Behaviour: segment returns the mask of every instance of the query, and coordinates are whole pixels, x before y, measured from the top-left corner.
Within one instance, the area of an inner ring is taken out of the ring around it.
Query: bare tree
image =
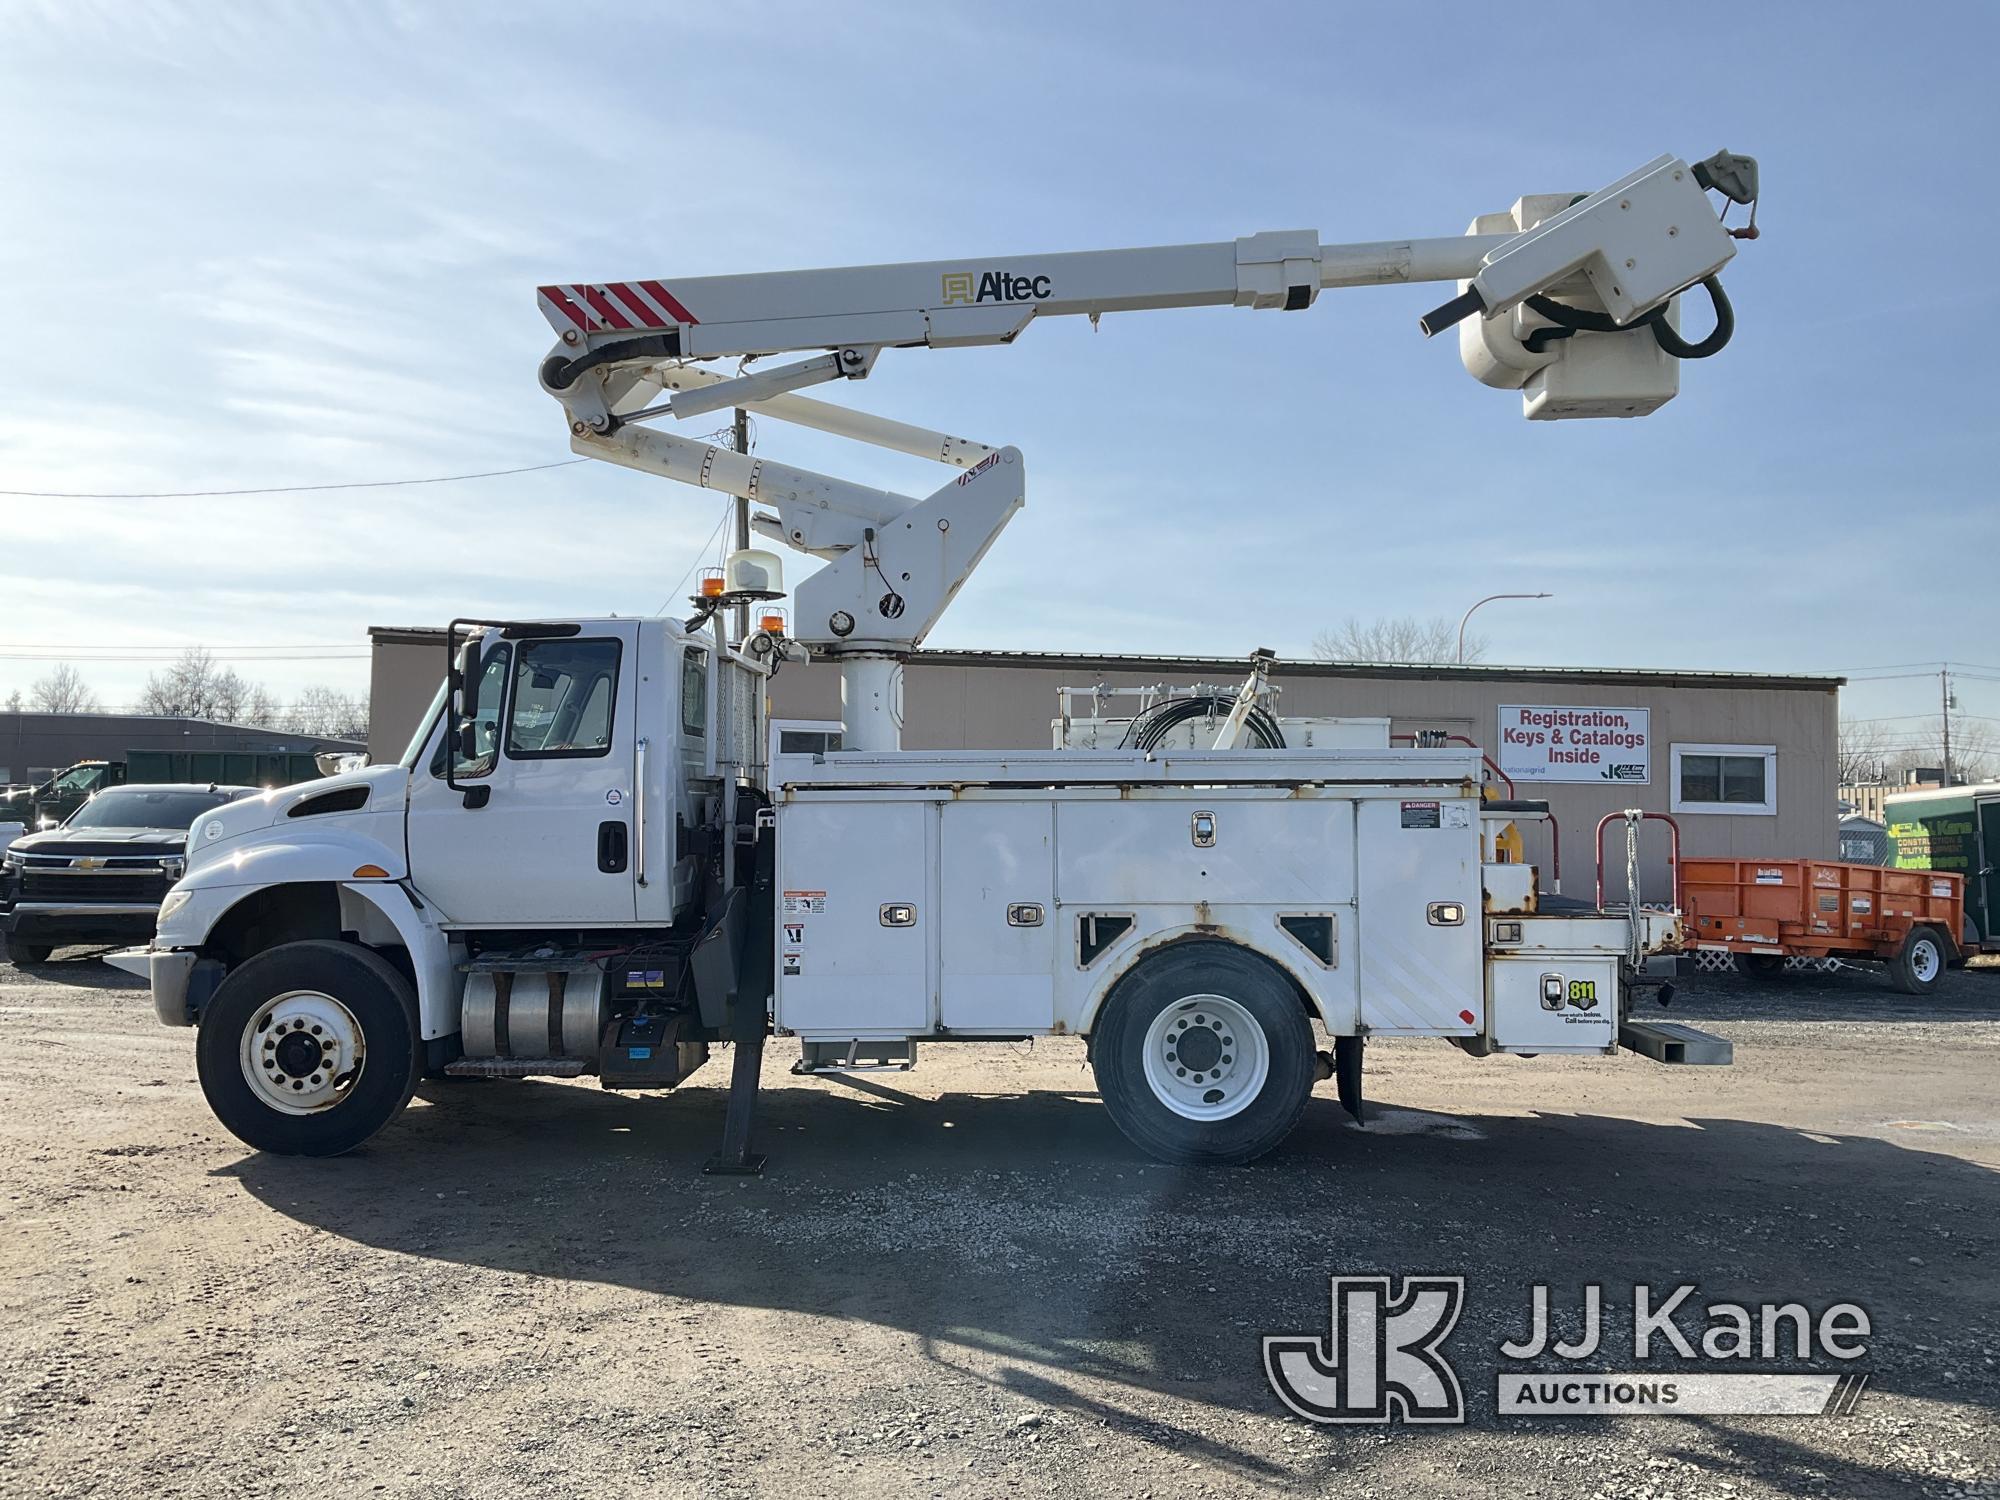
[[[25,707],[22,692],[17,688],[10,693],[5,705],[8,712],[22,712]]]
[[[270,726],[277,718],[277,705],[267,689],[242,677],[234,668],[220,667],[206,647],[187,647],[171,666],[150,676],[138,702],[141,713],[202,718],[228,722]]]
[[[1954,717],[1951,728],[1950,765],[1953,781],[1959,784],[1981,782],[2000,778],[2000,744],[1990,726],[1980,721]],[[1936,769],[1944,766],[1942,725],[1933,725],[1930,729],[1915,737],[1899,752],[1891,756],[1888,766],[1895,772],[1918,768]]]
[[[1839,785],[1854,785],[1878,782],[1886,779],[1892,755],[1889,737],[1884,733],[1880,724],[1863,720],[1844,719],[1839,722],[1836,754]]]
[[[352,695],[327,685],[317,684],[302,688],[284,719],[283,726],[288,732],[326,738],[364,739],[367,735],[369,702],[366,694]]]
[[[31,686],[30,697],[34,710],[52,713],[97,713],[103,711],[100,702],[85,681],[79,669],[66,662],[58,665]]]
[[[1365,623],[1351,616],[1337,629],[1321,630],[1312,641],[1315,656],[1324,660],[1360,662],[1447,663],[1458,661],[1456,622],[1444,617],[1396,616]],[[1469,663],[1483,659],[1488,644],[1485,636],[1466,636],[1463,659]]]

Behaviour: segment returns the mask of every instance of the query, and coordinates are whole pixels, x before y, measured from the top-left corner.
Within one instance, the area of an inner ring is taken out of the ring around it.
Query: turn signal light
[[[371,863],[361,865],[354,870],[352,878],[360,879],[389,878],[389,872],[377,865]]]

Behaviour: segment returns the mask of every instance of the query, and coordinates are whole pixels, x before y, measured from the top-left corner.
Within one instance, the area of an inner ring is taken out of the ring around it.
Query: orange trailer
[[[1948,965],[1960,962],[1964,881],[1962,875],[1813,860],[1765,860],[1689,858],[1680,862],[1680,896],[1689,948],[1740,954],[1752,974],[1775,975],[1788,957],[1874,959],[1885,963],[1896,986],[1912,994],[1933,990]]]

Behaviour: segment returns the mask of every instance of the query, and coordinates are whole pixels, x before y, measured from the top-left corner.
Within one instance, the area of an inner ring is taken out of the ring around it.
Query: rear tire
[[[1943,939],[1930,927],[1916,927],[1910,931],[1901,950],[1889,965],[1889,974],[1897,988],[1908,994],[1930,994],[1939,986],[1948,961],[1949,951]]]
[[[9,942],[7,946],[8,957],[17,968],[49,962],[53,952],[53,946],[46,944],[22,943]]]
[[[1114,1122],[1138,1147],[1160,1160],[1178,1164],[1241,1164],[1269,1152],[1289,1134],[1302,1114],[1314,1083],[1316,1058],[1310,1022],[1292,985],[1266,961],[1224,942],[1178,944],[1147,959],[1118,981],[1097,1021],[1090,1050],[1099,1091]]]
[[[1783,956],[1764,954],[1748,954],[1743,957],[1744,970],[1750,977],[1763,981],[1775,980],[1783,976],[1786,970],[1786,960]]]
[[[238,1139],[258,1150],[288,1155],[333,1156],[362,1145],[408,1103],[422,1067],[415,992],[400,972],[381,955],[353,943],[314,940],[288,943],[257,955],[228,974],[203,1012],[197,1039],[197,1067],[203,1091],[219,1121]]]

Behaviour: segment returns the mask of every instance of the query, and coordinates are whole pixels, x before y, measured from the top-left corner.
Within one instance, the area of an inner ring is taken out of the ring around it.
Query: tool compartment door
[[[936,822],[931,804],[915,800],[826,800],[789,801],[778,808],[778,894],[775,1023],[810,1037],[906,1036],[929,1032],[932,960],[937,922],[931,899],[932,840]]]
[[[1053,807],[1045,800],[959,800],[940,808],[940,1011],[942,1027],[955,1032],[1015,1033],[1048,1030],[1055,1019],[1054,954],[1058,926],[1053,896]]]
[[[1447,798],[1437,800],[1372,798],[1358,806],[1360,997],[1362,1021],[1369,1031],[1421,1035],[1472,1035],[1485,1027],[1481,886],[1475,801]]]

